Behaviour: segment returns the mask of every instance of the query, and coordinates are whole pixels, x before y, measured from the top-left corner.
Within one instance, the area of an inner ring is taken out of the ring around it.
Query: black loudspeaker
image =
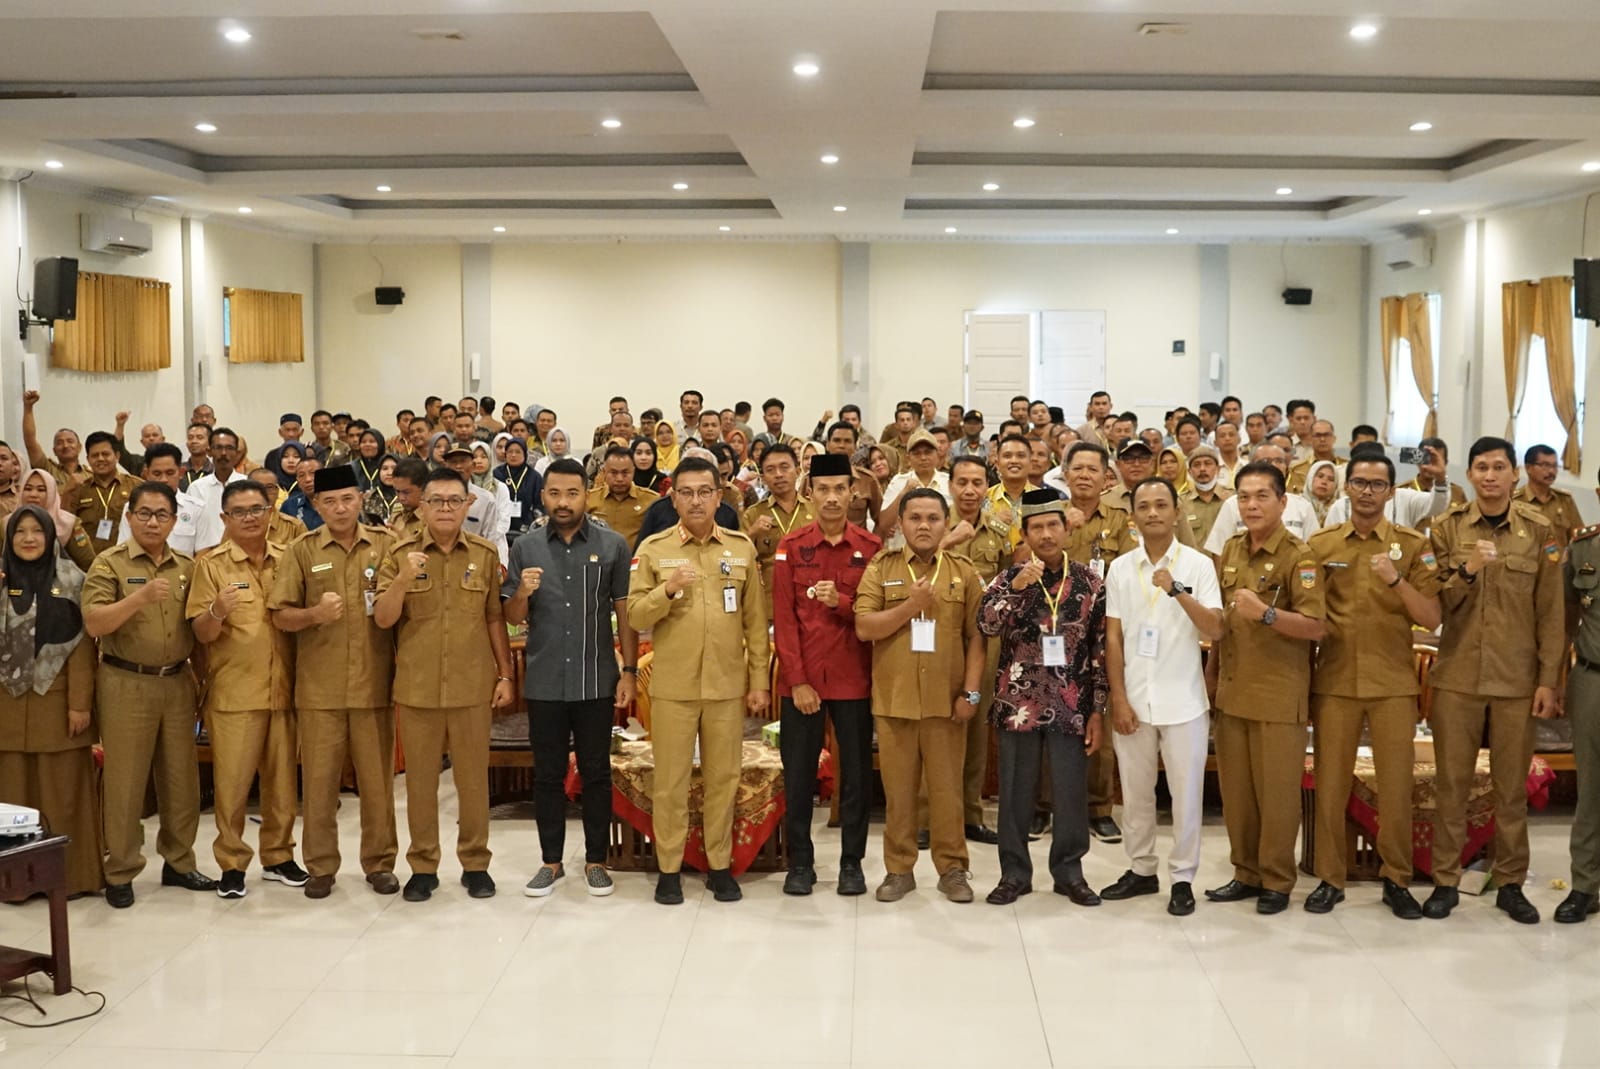
[[[1313,291],[1309,288],[1286,288],[1282,293],[1282,297],[1286,305],[1295,306],[1307,306],[1311,304]]]
[[[1574,263],[1574,293],[1575,317],[1600,324],[1600,262],[1589,259],[1576,259]]]
[[[53,257],[35,261],[32,309],[34,318],[45,321],[75,320],[78,270],[78,260],[67,257]]]
[[[405,294],[402,288],[397,286],[387,287],[380,286],[375,288],[374,293],[376,304],[384,306],[393,306],[403,304]]]

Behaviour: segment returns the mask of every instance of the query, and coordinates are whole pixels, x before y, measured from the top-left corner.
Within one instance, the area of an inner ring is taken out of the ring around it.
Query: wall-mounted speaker
[[[403,304],[405,295],[403,288],[396,286],[381,286],[375,288],[374,293],[376,305],[393,306]]]
[[[1313,291],[1309,288],[1291,288],[1284,289],[1282,296],[1284,303],[1291,306],[1307,306],[1312,304]]]
[[[42,321],[75,320],[78,267],[78,259],[67,257],[53,257],[35,261],[32,309],[34,318]]]

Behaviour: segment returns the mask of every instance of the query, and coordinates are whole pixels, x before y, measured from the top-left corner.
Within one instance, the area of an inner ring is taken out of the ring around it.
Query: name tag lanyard
[[[111,502],[115,499],[118,488],[115,484],[111,488],[109,494],[102,494],[100,488],[91,483],[91,489],[95,494],[102,507],[102,518],[97,525],[96,537],[102,541],[111,539],[113,530]]]
[[[935,653],[935,622],[920,614],[911,621],[911,649],[913,653]],[[930,580],[930,587],[935,587],[942,569],[943,551],[936,553]],[[914,583],[920,580],[908,556],[907,569]]]
[[[1070,566],[1064,562],[1064,567],[1062,579],[1053,596],[1041,579],[1040,588],[1050,614],[1050,630],[1041,636],[1042,640],[1043,662],[1048,667],[1064,667],[1066,663],[1066,655],[1064,637],[1058,633],[1060,599],[1070,579]]]

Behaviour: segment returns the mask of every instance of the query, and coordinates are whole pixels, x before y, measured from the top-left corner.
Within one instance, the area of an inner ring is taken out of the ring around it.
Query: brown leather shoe
[[[375,892],[382,895],[390,895],[398,893],[400,889],[400,884],[397,877],[390,871],[377,871],[367,875],[366,880]]]
[[[305,898],[313,899],[321,899],[329,897],[335,882],[335,877],[331,875],[322,875],[318,876],[310,876],[304,887]]]
[[[1032,889],[1031,884],[1009,879],[1002,879],[992,891],[986,896],[986,903],[996,905],[1009,905],[1014,903],[1022,896],[1031,893]]]

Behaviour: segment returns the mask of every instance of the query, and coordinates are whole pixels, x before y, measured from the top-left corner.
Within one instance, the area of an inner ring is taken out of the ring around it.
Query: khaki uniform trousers
[[[343,771],[347,759],[353,764],[360,804],[361,864],[364,874],[394,871],[398,848],[393,786],[395,723],[391,707],[372,709],[334,710],[303,710],[298,711],[303,773],[303,851],[306,868],[312,876],[335,876],[341,864],[337,820]]]
[[[450,755],[457,798],[458,816],[457,857],[464,871],[487,871],[492,854],[488,847],[489,823],[488,765],[491,713],[490,704],[443,708],[419,708],[396,705],[397,723],[406,758],[406,792],[409,839],[407,861],[413,874],[437,874],[441,855],[438,803],[438,790],[443,757]]]
[[[104,757],[102,788],[107,856],[103,867],[107,884],[128,884],[144,869],[142,812],[146,791],[153,772],[159,813],[158,852],[178,873],[196,870],[193,846],[198,830],[200,797],[195,741],[195,687],[187,670],[170,677],[144,676],[101,663],[96,672],[96,700]]]
[[[1382,877],[1406,888],[1412,875],[1412,828],[1414,741],[1418,715],[1417,698],[1410,695],[1365,699],[1313,694],[1311,701],[1315,754],[1315,873],[1319,879],[1341,889],[1346,885],[1349,859],[1346,855],[1346,811],[1354,779],[1354,768],[1363,722],[1368,725],[1376,773],[1379,816],[1378,846]]]
[[[297,742],[295,713],[287,710],[255,710],[247,711],[207,711],[205,718],[212,749],[214,785],[214,813],[217,835],[212,849],[222,871],[246,871],[254,855],[243,836],[248,814],[248,798],[252,781],[260,775],[259,804],[261,819],[259,842],[262,865],[267,868],[294,859],[294,822],[297,808]]]
[[[1230,841],[1235,880],[1285,894],[1293,890],[1296,880],[1294,849],[1300,823],[1305,734],[1305,724],[1256,721],[1221,713],[1215,719],[1215,748],[1224,819]]]
[[[653,835],[659,872],[668,874],[680,871],[689,828],[689,801],[696,738],[700,744],[700,766],[704,786],[702,808],[703,842],[709,868],[719,871],[731,868],[732,828],[738,786],[741,781],[745,708],[743,697],[723,700],[684,701],[655,699],[651,709],[651,736],[655,766],[652,805]]]
[[[1571,831],[1572,884],[1574,889],[1589,894],[1600,892],[1600,674],[1574,665],[1568,680],[1566,711],[1572,725],[1578,795]]]
[[[966,738],[962,769],[963,824],[982,825],[984,821],[982,791],[988,768],[989,742],[993,730],[987,719],[994,697],[1000,642],[998,638],[986,638],[986,666],[981,687],[982,697],[976,714],[966,725]],[[927,777],[924,773],[917,801],[917,828],[922,831],[929,827],[928,794]]]
[[[1531,712],[1531,697],[1490,698],[1437,689],[1433,693],[1430,721],[1435,741],[1437,776],[1437,810],[1433,839],[1433,878],[1436,885],[1453,887],[1459,885],[1468,798],[1474,779],[1477,756],[1487,733],[1495,807],[1492,878],[1497,886],[1520,886],[1526,877],[1530,854],[1527,824],[1526,782],[1533,753],[1535,733]]]
[[[917,861],[917,793],[925,774],[928,787],[930,845],[936,871],[941,875],[954,869],[966,870],[969,866],[962,816],[961,780],[968,725],[943,716],[914,719],[875,716],[874,721],[877,735],[880,770],[885,793],[884,860],[887,873],[910,874]]]

